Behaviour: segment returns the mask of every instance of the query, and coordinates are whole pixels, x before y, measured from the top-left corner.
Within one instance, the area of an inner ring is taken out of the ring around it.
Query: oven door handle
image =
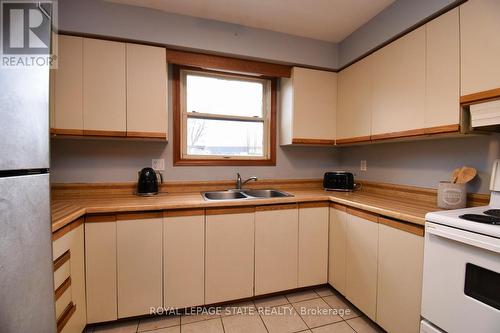
[[[498,253],[500,253],[500,240],[496,239],[486,239],[486,236],[476,234],[472,237],[469,236],[471,233],[460,230],[453,230],[449,231],[448,228],[440,226],[432,225],[426,225],[426,233],[438,236],[449,239],[483,249]]]

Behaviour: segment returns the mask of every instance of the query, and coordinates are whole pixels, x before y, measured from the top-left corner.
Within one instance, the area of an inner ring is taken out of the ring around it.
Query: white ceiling
[[[395,0],[107,0],[107,1],[137,6],[151,8],[173,13],[233,23],[245,26],[263,29],[332,42],[338,43],[369,20]]]

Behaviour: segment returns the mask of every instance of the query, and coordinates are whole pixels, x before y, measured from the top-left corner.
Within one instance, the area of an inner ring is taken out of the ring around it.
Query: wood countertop
[[[325,191],[321,187],[319,180],[297,181],[288,188],[286,182],[279,183],[261,182],[253,187],[277,188],[294,195],[293,197],[262,199],[249,199],[229,201],[205,201],[200,194],[200,190],[212,190],[216,187],[228,188],[226,183],[209,184],[204,187],[194,187],[193,183],[178,187],[190,192],[175,191],[173,186],[165,187],[173,192],[161,193],[152,197],[138,197],[131,193],[131,185],[127,185],[126,190],[117,190],[110,185],[97,187],[90,185],[79,185],[75,187],[91,186],[84,191],[78,190],[73,187],[62,185],[54,186],[52,198],[52,231],[54,232],[86,214],[165,210],[176,209],[246,206],[253,206],[288,203],[295,203],[321,201],[328,201],[360,209],[384,216],[424,226],[426,213],[440,210],[436,205],[435,190],[397,185],[364,182],[361,190],[349,193]],[[487,196],[476,195],[471,205],[487,204]],[[162,191],[166,189],[162,186]]]

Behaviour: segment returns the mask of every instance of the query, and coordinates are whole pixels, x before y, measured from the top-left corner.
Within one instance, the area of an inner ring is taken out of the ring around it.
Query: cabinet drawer
[[[71,254],[69,250],[68,250],[55,260],[54,261],[54,290],[55,290],[60,287],[63,282],[70,277],[70,270],[71,272],[70,263],[70,258]]]

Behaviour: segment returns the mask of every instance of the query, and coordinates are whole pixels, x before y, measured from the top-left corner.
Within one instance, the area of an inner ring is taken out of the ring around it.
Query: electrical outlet
[[[152,159],[152,167],[154,170],[163,171],[165,170],[165,160],[163,159]]]
[[[367,161],[365,160],[361,160],[360,166],[360,170],[363,171],[367,171]]]

